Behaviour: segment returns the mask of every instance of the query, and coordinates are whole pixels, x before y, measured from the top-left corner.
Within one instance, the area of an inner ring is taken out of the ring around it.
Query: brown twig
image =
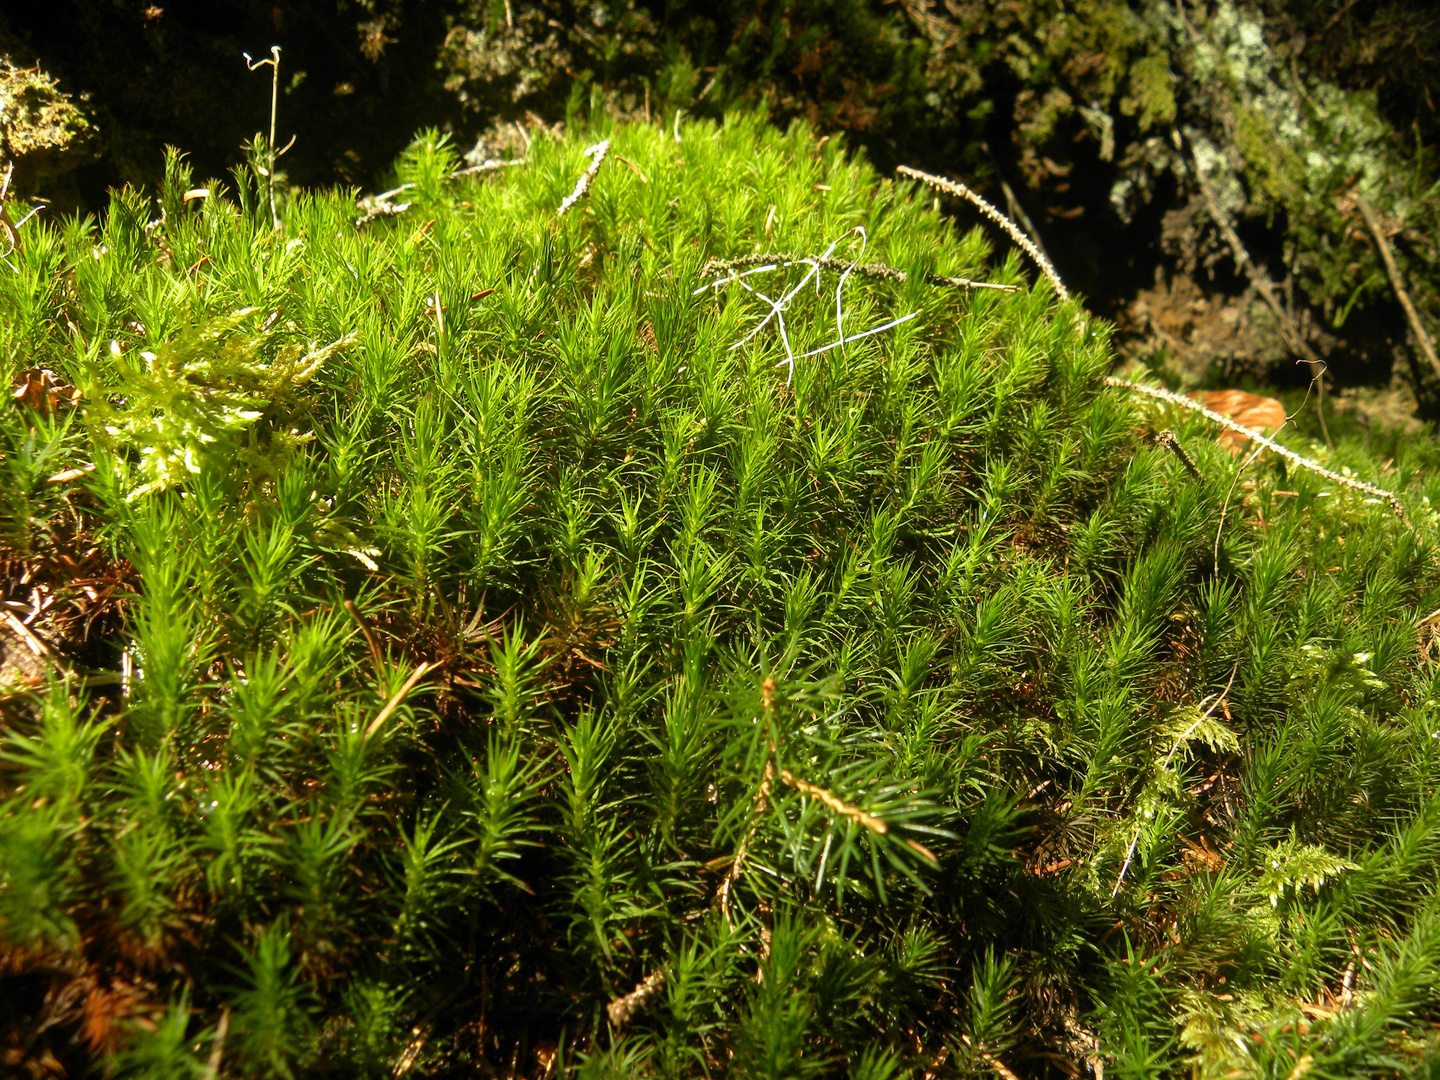
[[[1159,432],[1156,436],[1157,443],[1170,449],[1176,456],[1186,470],[1197,480],[1203,480],[1203,477],[1195,463],[1188,453],[1181,444],[1177,435],[1172,431],[1167,430]]]
[[[1425,328],[1404,284],[1391,248],[1385,236],[1381,223],[1368,201],[1357,191],[1357,204],[1369,228],[1379,250],[1393,289],[1403,308],[1413,331],[1435,373],[1440,377],[1440,358],[1437,354],[1433,341]]]
[[[1251,258],[1229,216],[1220,205],[1199,164],[1195,161],[1194,172],[1206,209],[1226,240],[1237,268],[1244,273],[1279,323],[1282,335],[1293,348],[1307,359],[1313,359],[1314,355],[1307,344],[1292,332],[1292,320],[1281,304],[1276,286],[1265,271]]]
[[[988,142],[982,141],[981,146],[990,161],[997,180],[1005,197],[1008,210],[1017,223],[1034,242],[1038,249],[1048,260],[1049,256],[1038,229],[1028,215],[1005,176],[998,160],[989,147]]]
[[[1262,267],[1251,258],[1229,216],[1220,205],[1199,164],[1192,156],[1193,171],[1208,213],[1224,235],[1237,267],[1244,273],[1276,319],[1280,334],[1286,345],[1304,362],[1310,365],[1313,379],[1318,389],[1317,410],[1324,440],[1330,449],[1334,449],[1324,414],[1324,375],[1328,366],[1312,349],[1293,317],[1280,302],[1277,287]]]
[[[353,601],[346,599],[344,603],[344,607],[358,625],[365,637],[370,655],[378,678],[383,677],[384,671],[383,654],[378,641],[373,632]]]
[[[1228,429],[1241,435],[1289,461],[1319,475],[1332,482],[1387,501],[1398,518],[1409,527],[1409,520],[1399,499],[1395,493],[1368,483],[1336,473],[1284,446],[1259,432],[1211,410],[1190,398],[1162,388],[1149,386],[1118,377],[1106,377],[1106,385],[1141,394],[1196,412]]]
[[[1068,300],[1071,296],[1050,261],[1028,236],[1008,217],[977,193],[962,183],[946,179],[903,165],[895,170],[901,175],[914,179],[934,189],[968,201],[1004,231],[1037,265],[1061,300]]]

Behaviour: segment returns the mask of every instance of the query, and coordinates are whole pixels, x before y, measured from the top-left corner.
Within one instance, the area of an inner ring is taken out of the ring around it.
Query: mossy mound
[[[203,196],[177,157],[158,201],[119,191],[104,220],[26,226],[0,280],[0,345],[18,395],[3,411],[4,649],[44,654],[10,670],[0,754],[0,975],[5,1065],[148,1076],[962,1075],[1391,1075],[1436,1061],[1440,740],[1434,648],[1439,450],[1430,442],[1343,436],[1336,452],[1294,437],[1297,450],[1399,493],[1409,520],[1309,470],[1235,457],[1193,413],[1160,416],[1109,386],[1106,329],[939,216],[929,199],[849,159],[837,142],[739,115],[721,125],[633,126],[533,144],[527,162],[462,178],[443,139],[420,139],[399,165],[409,209],[360,226],[348,192],[283,201],[279,229],[252,175]],[[732,280],[709,260],[829,251],[837,266],[796,263]],[[935,285],[934,274],[1022,286],[1014,291]],[[1195,473],[1155,433],[1173,426]],[[905,274],[851,272],[862,256]]]

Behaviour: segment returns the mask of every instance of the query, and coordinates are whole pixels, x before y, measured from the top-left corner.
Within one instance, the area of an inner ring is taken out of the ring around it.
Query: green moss
[[[1289,433],[1300,451],[1398,491],[1412,523],[1313,472],[1236,459],[1193,414],[1155,414],[1108,386],[1108,332],[918,197],[799,124],[783,134],[758,115],[723,122],[615,126],[535,139],[524,166],[450,179],[453,151],[432,132],[401,158],[409,210],[357,227],[352,192],[294,194],[276,230],[249,174],[187,202],[177,160],[156,208],[135,190],[117,192],[104,219],[35,226],[0,282],[3,355],[10,372],[39,364],[86,386],[76,413],[0,412],[0,491],[27,516],[7,612],[54,597],[29,626],[51,640],[52,685],[7,690],[0,748],[0,934],[11,951],[2,988],[49,986],[1,1024],[39,1059],[155,1077],[200,1072],[217,1054],[226,1075],[473,1075],[499,1070],[626,1076],[1031,1072],[1098,1054],[1110,1073],[1386,1075],[1424,1060],[1436,1011],[1434,869],[1440,838],[1433,645],[1440,454],[1432,442],[1337,430],[1336,452]],[[866,256],[906,273],[804,281],[803,263],[717,285],[707,261],[778,251],[856,259],[863,225]],[[123,617],[83,632],[104,581],[72,570],[99,551],[132,593]],[[81,988],[126,986],[99,1040]],[[556,214],[592,157],[597,139],[612,141],[586,198]],[[929,271],[1019,285],[1014,291],[939,289]],[[836,338],[836,289],[847,333],[907,322],[808,357]],[[1200,478],[1151,435],[1174,428]],[[785,323],[761,323],[786,288]]]
[[[1235,145],[1245,165],[1245,176],[1251,197],[1259,210],[1281,208],[1294,211],[1301,210],[1305,192],[1303,168],[1298,155],[1277,134],[1274,128],[1256,111],[1242,105],[1235,108],[1236,137]]]
[[[1169,56],[1163,54],[1144,56],[1134,64],[1129,73],[1130,95],[1121,105],[1121,110],[1130,115],[1136,115],[1141,131],[1168,127],[1178,114],[1175,93],[1175,76],[1171,70]]]

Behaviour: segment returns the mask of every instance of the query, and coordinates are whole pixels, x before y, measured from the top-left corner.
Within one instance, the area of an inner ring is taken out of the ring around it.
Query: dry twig
[[[399,185],[392,189],[361,199],[358,204],[364,212],[356,221],[357,228],[367,224],[379,218],[402,214],[410,208],[410,203],[390,203],[395,196],[415,189],[416,184],[412,182]],[[526,164],[526,158],[512,159],[487,159],[479,164],[459,169],[449,174],[448,179],[456,179],[478,175],[506,168]]]
[[[860,238],[860,250],[855,259],[846,263],[831,258],[835,249],[846,237],[836,238],[819,257],[804,257],[782,264],[772,263],[738,271],[732,267],[728,277],[707,283],[694,290],[691,295],[697,295],[720,285],[735,283],[770,305],[771,310],[750,332],[729,347],[733,351],[748,342],[774,319],[787,357],[780,364],[788,365],[787,385],[793,380],[796,360],[816,356],[855,341],[887,331],[916,317],[919,313],[915,311],[886,323],[848,336],[844,333],[842,296],[848,279],[858,265],[868,242],[868,235],[863,226],[857,226],[846,236],[858,234]],[[791,346],[785,320],[785,314],[791,302],[813,278],[818,296],[823,268],[829,264],[842,270],[835,294],[837,337],[834,341],[797,355]],[[801,280],[778,299],[773,299],[750,285],[744,278],[798,264],[810,267]]]
[[[1193,171],[1209,214],[1224,235],[1236,266],[1243,271],[1274,316],[1282,338],[1301,360],[1309,365],[1318,391],[1317,412],[1326,444],[1333,448],[1324,414],[1324,375],[1328,365],[1316,355],[1291,314],[1280,302],[1277,287],[1266,272],[1251,258],[1229,216],[1220,204],[1196,159]]]
[[[908,273],[881,263],[854,264],[828,257],[816,258],[787,253],[762,253],[723,260],[710,259],[700,271],[702,277],[753,267],[772,265],[778,269],[801,263],[817,265],[822,269],[843,272],[848,271],[862,277],[899,283],[908,281]],[[929,285],[971,289],[990,289],[1000,291],[1018,291],[1019,286],[927,273],[924,279]]]
[[[1394,513],[1406,524],[1410,524],[1403,507],[1395,493],[1360,480],[1338,474],[1299,454],[1257,431],[1239,424],[1233,420],[1209,409],[1192,399],[1171,391],[1112,376],[1105,379],[1106,385],[1127,390],[1157,399],[1199,413],[1212,421],[1253,441],[1290,462],[1315,473],[1332,482],[1387,501]]]
[[[1028,236],[1008,217],[977,193],[962,183],[945,179],[904,165],[897,167],[897,173],[914,179],[934,189],[968,201],[1005,232],[1034,261],[1062,301],[1070,299],[1070,294],[1050,261]]]
[[[1434,371],[1440,377],[1440,361],[1431,337],[1424,326],[1403,282],[1391,248],[1385,236],[1381,223],[1368,201],[1357,191],[1357,204],[1372,234],[1379,250],[1392,286],[1406,314],[1412,329]]]
[[[1173,431],[1166,430],[1158,433],[1155,440],[1173,452],[1186,470],[1197,480],[1204,480],[1193,460],[1181,444],[1177,436]]]

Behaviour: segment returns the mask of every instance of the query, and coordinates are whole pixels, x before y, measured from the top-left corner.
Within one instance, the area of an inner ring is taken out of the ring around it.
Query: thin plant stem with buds
[[[265,171],[269,212],[273,227],[278,229],[282,224],[277,213],[274,190],[276,162],[279,157],[289,150],[295,141],[293,135],[286,147],[276,151],[276,131],[278,100],[278,85],[281,48],[272,44],[269,58],[256,61],[247,53],[242,53],[249,70],[253,71],[267,65],[272,67],[272,90],[269,120],[269,132],[267,142],[267,161]]]

